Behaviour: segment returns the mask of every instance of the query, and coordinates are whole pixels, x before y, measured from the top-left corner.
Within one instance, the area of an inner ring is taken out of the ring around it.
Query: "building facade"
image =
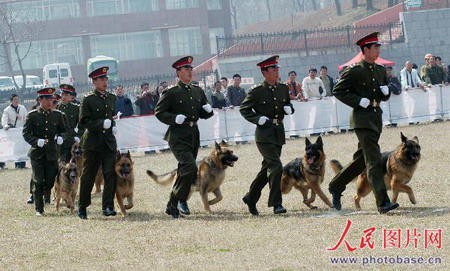
[[[193,55],[195,64],[200,64],[216,53],[216,36],[230,35],[232,30],[230,17],[229,0],[33,0],[13,1],[0,4],[0,8],[7,8],[20,14],[17,20],[32,21],[31,25],[35,24],[43,27],[38,36],[32,43],[31,50],[23,62],[26,74],[42,76],[42,69],[47,63],[70,62],[75,82],[87,81],[86,61],[91,57],[102,55],[113,57],[119,60],[119,77],[126,78],[148,76],[173,72],[170,66],[175,60],[185,55]],[[8,66],[3,64],[0,68],[0,75],[11,75]],[[27,50],[29,42],[23,40],[23,46],[19,46],[18,50]],[[6,54],[13,58],[11,54],[12,47]],[[19,74],[17,64],[14,73]]]

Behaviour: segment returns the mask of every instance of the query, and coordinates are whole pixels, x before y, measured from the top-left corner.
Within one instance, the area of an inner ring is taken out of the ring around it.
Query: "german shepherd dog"
[[[323,142],[320,135],[313,145],[307,137],[305,140],[305,152],[302,158],[296,158],[284,166],[281,181],[281,190],[282,194],[287,194],[291,191],[293,187],[297,189],[302,193],[303,199],[303,203],[311,209],[317,209],[317,207],[312,205],[315,200],[316,193],[323,201],[323,202],[331,208],[334,207],[322,190],[320,186],[324,180],[325,168],[325,161],[326,157],[323,148]],[[311,189],[311,195],[308,199],[308,190]]]
[[[54,189],[55,193],[56,209],[59,212],[60,202],[62,198],[65,202],[67,207],[70,209],[71,213],[74,213],[75,209],[75,201],[77,193],[79,182],[79,175],[78,171],[77,166],[74,159],[73,159],[63,167],[59,169],[55,182]]]
[[[233,167],[238,158],[229,147],[224,140],[220,144],[216,142],[215,147],[208,156],[197,163],[198,169],[197,178],[191,189],[190,197],[194,191],[199,191],[203,202],[205,211],[209,213],[212,213],[210,206],[217,203],[223,199],[220,187],[224,181],[225,177],[225,170],[229,167]],[[153,181],[161,185],[167,185],[173,182],[177,177],[177,170],[175,169],[167,174],[158,176],[148,169],[147,173]],[[212,192],[216,197],[210,201],[207,194]]]
[[[399,192],[403,192],[407,193],[412,204],[416,204],[415,196],[412,189],[408,184],[411,180],[417,167],[421,157],[421,148],[419,144],[419,140],[416,135],[411,141],[401,133],[401,142],[394,151],[382,153],[383,163],[384,182],[388,190],[393,189],[392,203],[397,203]],[[366,169],[357,177],[357,193],[354,199],[356,209],[361,210],[360,200],[371,192],[372,188],[368,181]],[[342,166],[337,160],[333,160],[329,163],[336,174],[342,170]]]
[[[115,165],[116,181],[116,197],[119,209],[124,216],[128,216],[126,210],[130,209],[134,206],[133,201],[134,183],[133,162],[129,151],[121,154],[120,151],[117,151],[117,160]],[[124,199],[127,198],[127,204],[124,205]]]
[[[80,177],[82,173],[83,161],[83,150],[78,142],[74,142],[71,148],[71,154],[73,159],[75,159],[79,175]],[[102,189],[101,190],[101,186],[103,183],[103,177],[102,173],[101,166],[100,166],[95,179],[95,191],[91,194],[95,195],[101,193]]]

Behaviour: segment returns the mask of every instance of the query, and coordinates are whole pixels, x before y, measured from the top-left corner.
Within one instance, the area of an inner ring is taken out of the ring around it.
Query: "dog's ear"
[[[323,141],[321,136],[320,135],[316,141],[316,144],[320,144],[318,145],[323,146]]]
[[[401,140],[403,144],[404,142],[404,145],[407,141],[407,137],[403,135],[402,131],[401,134]]]
[[[418,144],[419,144],[419,140],[417,136],[414,136],[412,140],[416,142]]]
[[[311,142],[310,141],[306,136],[305,141],[305,145],[307,146],[311,145]]]
[[[126,156],[127,158],[131,158],[131,155],[129,150],[128,149]]]
[[[215,149],[219,151],[221,150],[221,148],[220,143],[219,145],[216,141],[215,143]]]
[[[117,150],[116,153],[116,158],[117,162],[121,157],[121,154],[119,150]]]
[[[220,144],[222,147],[228,147],[228,145],[223,139]]]
[[[72,157],[70,161],[70,163],[72,163],[76,164],[76,159],[75,159]]]

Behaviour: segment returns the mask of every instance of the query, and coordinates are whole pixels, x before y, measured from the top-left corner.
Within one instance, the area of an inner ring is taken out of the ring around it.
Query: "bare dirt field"
[[[342,212],[331,211],[318,197],[315,203],[320,209],[311,211],[303,204],[300,192],[295,190],[283,197],[283,203],[289,212],[284,215],[273,215],[271,208],[267,208],[268,186],[264,190],[258,206],[261,216],[251,217],[241,199],[260,168],[261,158],[254,143],[240,146],[232,146],[239,159],[234,168],[227,170],[226,180],[222,187],[223,201],[211,207],[214,213],[210,215],[205,212],[198,194],[194,194],[189,203],[193,214],[182,219],[174,220],[163,213],[171,187],[162,187],[151,182],[145,173],[145,169],[151,169],[157,173],[164,173],[176,167],[176,159],[169,153],[134,157],[136,182],[135,193],[135,205],[126,219],[119,216],[106,218],[101,215],[101,196],[96,196],[88,210],[89,219],[84,222],[64,208],[57,213],[53,204],[46,206],[46,217],[35,217],[34,208],[25,203],[28,196],[30,169],[18,170],[8,169],[0,172],[0,270],[40,270],[44,269],[77,270],[300,270],[318,270],[336,268],[360,269],[364,267],[372,269],[390,270],[395,269],[425,269],[450,270],[449,228],[450,222],[450,122],[441,123],[384,129],[380,142],[383,151],[392,150],[400,143],[400,130],[408,137],[418,135],[422,149],[422,159],[411,184],[419,203],[412,205],[405,194],[399,196],[400,208],[386,215],[379,215],[376,209],[373,193],[362,200],[362,211],[356,211],[354,207],[355,183],[350,184],[344,194]],[[338,159],[344,163],[349,162],[357,146],[356,136],[352,133],[323,136],[327,160]],[[302,138],[297,140],[289,140],[283,149],[282,160],[284,164],[303,153],[305,142]],[[336,245],[349,219],[352,223],[347,235],[339,248],[333,251],[325,250]],[[331,200],[327,185],[333,176],[331,169],[327,167],[326,178],[322,187]],[[200,149],[199,158],[209,153],[211,148]],[[340,261],[354,259],[356,263],[331,263],[336,259]],[[401,239],[390,239],[394,229]],[[355,249],[352,253],[346,248],[345,241]],[[411,264],[403,264],[407,261],[416,261]]]

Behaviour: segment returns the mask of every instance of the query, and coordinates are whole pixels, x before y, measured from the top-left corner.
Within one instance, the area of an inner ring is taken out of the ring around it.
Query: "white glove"
[[[4,126],[4,130],[8,130],[10,127],[11,126],[8,125]]]
[[[74,132],[77,133],[78,133],[79,129],[78,130],[78,126],[74,128]]]
[[[187,117],[181,114],[179,114],[178,116],[177,114],[175,121],[176,123],[182,125],[185,120],[186,118]]]
[[[380,89],[385,96],[388,96],[389,94],[389,90],[388,86],[380,86]]]
[[[43,139],[38,139],[37,144],[38,147],[43,147],[45,143],[45,140]]]
[[[117,128],[118,127],[114,126],[113,125],[112,130],[113,135],[116,135],[117,133]]]
[[[117,119],[120,119],[120,117],[123,113],[119,111],[116,115]]]
[[[56,140],[56,141],[58,145],[62,145],[63,143],[63,138],[60,136],[58,136]]]
[[[366,98],[362,98],[359,103],[359,107],[360,106],[364,108],[367,108],[370,104],[370,100],[369,100]]]
[[[112,123],[110,119],[105,119],[103,124],[103,128],[105,129],[109,129],[110,128]]]
[[[264,116],[261,116],[259,120],[258,121],[258,125],[263,125],[270,119]]]
[[[75,142],[80,143],[80,138],[78,137],[74,137]]]
[[[291,115],[292,113],[292,108],[289,106],[284,106],[283,108],[285,112],[287,115]]]
[[[212,112],[212,108],[210,104],[206,104],[201,107],[208,113],[211,113]]]

